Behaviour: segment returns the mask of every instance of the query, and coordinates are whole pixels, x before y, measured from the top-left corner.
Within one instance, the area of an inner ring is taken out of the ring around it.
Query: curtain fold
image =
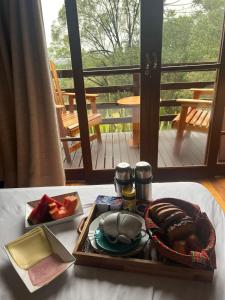
[[[0,149],[0,160],[3,179],[6,187],[40,186],[55,185],[64,185],[64,172],[62,163],[56,113],[51,86],[50,76],[48,66],[47,53],[40,0],[13,0],[11,1],[5,0],[0,1]]]
[[[219,162],[224,162],[225,160],[225,137],[223,134],[220,138],[219,156],[218,157]],[[225,111],[224,109],[224,113],[221,129],[223,131],[225,131]]]

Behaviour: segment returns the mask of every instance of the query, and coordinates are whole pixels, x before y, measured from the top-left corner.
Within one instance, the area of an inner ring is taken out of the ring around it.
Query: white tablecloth
[[[153,186],[153,198],[155,199],[167,196],[180,198],[197,204],[207,213],[215,228],[217,236],[216,252],[217,260],[217,267],[212,284],[159,277],[135,273],[129,273],[74,265],[63,274],[47,286],[39,290],[33,294],[30,294],[17,274],[11,265],[4,251],[0,249],[0,300],[14,299],[18,300],[35,299],[41,300],[54,299],[66,300],[75,299],[93,300],[134,299],[159,300],[159,299],[206,300],[210,299],[219,300],[225,299],[225,217],[222,210],[208,191],[201,185],[194,183],[155,183]],[[2,246],[21,235],[24,231],[24,224],[25,202],[37,199],[45,193],[53,196],[62,193],[74,191],[78,191],[86,212],[88,211],[87,204],[93,202],[98,194],[114,195],[114,188],[112,185],[98,185],[100,186],[60,187],[6,189],[0,190],[0,245]],[[79,217],[74,221],[54,226],[50,228],[63,243],[69,251],[73,250],[77,236],[75,229],[82,217]]]

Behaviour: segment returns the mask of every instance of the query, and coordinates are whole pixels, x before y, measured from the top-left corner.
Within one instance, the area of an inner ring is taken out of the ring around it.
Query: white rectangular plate
[[[36,207],[40,200],[36,200],[32,201],[26,203],[25,218],[25,228],[28,230],[32,229],[37,226],[42,225],[52,226],[53,225],[62,223],[67,222],[72,220],[77,216],[83,214],[83,210],[80,199],[79,194],[76,192],[71,192],[73,193],[68,193],[55,196],[51,196],[51,197],[60,202],[64,202],[63,201],[66,196],[73,196],[77,197],[78,201],[78,202],[77,206],[73,215],[57,220],[50,221],[33,225],[30,225],[27,220],[33,208]]]

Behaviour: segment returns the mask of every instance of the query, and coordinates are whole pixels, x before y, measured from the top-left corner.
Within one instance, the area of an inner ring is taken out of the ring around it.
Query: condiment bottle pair
[[[118,196],[122,196],[122,190],[125,188],[133,187],[133,182],[135,182],[136,195],[136,199],[148,201],[152,199],[152,179],[153,179],[151,166],[148,162],[142,161],[141,161],[136,164],[134,171],[134,177],[133,175],[133,171],[131,167],[128,163],[124,162],[119,163],[116,167],[114,182],[115,184],[115,189]]]

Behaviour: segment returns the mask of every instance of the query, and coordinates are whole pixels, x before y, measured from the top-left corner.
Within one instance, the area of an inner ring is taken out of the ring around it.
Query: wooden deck
[[[173,152],[176,130],[164,130],[159,132],[159,144],[158,167],[171,167],[175,166],[178,167],[192,165],[200,165],[204,163],[204,159],[207,139],[207,134],[203,133],[192,132],[190,136],[186,136],[183,142],[181,151],[179,156],[175,156]],[[93,169],[114,169],[118,162],[125,161],[129,163],[133,166],[140,160],[140,155],[139,148],[130,148],[127,141],[131,138],[131,132],[124,132],[122,133],[110,133],[102,134],[102,144],[99,144],[96,140],[91,143],[91,148]],[[71,154],[72,159],[72,163],[68,164],[64,158],[64,169],[75,168],[83,168],[82,153],[80,148],[77,151]]]

